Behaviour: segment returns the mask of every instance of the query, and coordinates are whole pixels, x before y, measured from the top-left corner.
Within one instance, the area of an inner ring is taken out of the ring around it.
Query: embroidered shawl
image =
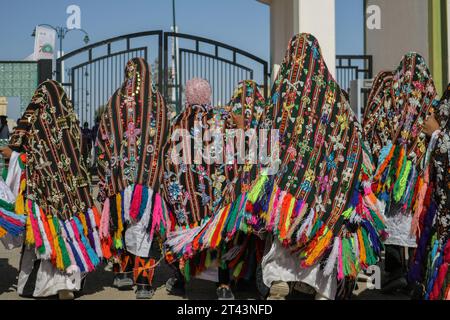
[[[170,155],[178,141],[173,141],[169,138],[164,153],[166,157],[165,164],[164,189],[168,205],[175,214],[178,231],[171,233],[166,244],[168,261],[179,260],[180,267],[187,280],[194,275],[198,274],[210,267],[213,261],[225,264],[235,278],[249,277],[262,257],[263,247],[262,241],[251,235],[240,233],[232,237],[231,241],[221,246],[221,230],[217,229],[215,234],[207,234],[210,224],[215,221],[216,213],[224,206],[234,201],[236,196],[244,190],[248,190],[259,169],[256,165],[248,164],[251,157],[249,151],[250,138],[245,140],[245,156],[242,163],[237,162],[237,144],[235,150],[230,150],[224,145],[223,164],[207,165],[204,160],[200,165],[175,165],[172,161]],[[204,127],[215,127],[224,135],[225,143],[229,133],[236,129],[250,130],[255,129],[262,123],[266,123],[265,119],[266,109],[263,95],[254,81],[247,80],[240,83],[235,91],[231,100],[226,107],[214,108],[206,106],[188,106],[175,122],[170,135],[180,128],[184,129],[191,133],[189,139],[194,140],[194,121],[199,119]],[[234,235],[233,225],[229,225],[229,233]],[[199,247],[209,248],[211,250],[198,251]],[[201,213],[197,218],[191,212]],[[198,207],[197,211],[192,211],[191,207]],[[231,161],[227,162],[227,156],[231,156]],[[227,230],[225,223],[222,227]],[[207,200],[203,206],[201,202]],[[189,150],[193,152],[193,146]]]
[[[149,66],[146,61],[141,58],[134,58],[127,63],[125,71],[125,80],[121,87],[111,97],[101,118],[96,144],[99,176],[99,199],[103,204],[101,231],[102,240],[116,250],[124,248],[123,237],[126,224],[131,223],[143,222],[152,239],[155,232],[163,236],[170,226],[169,214],[159,193],[159,188],[162,174],[161,151],[167,131],[167,112],[162,96],[153,85]]]
[[[392,105],[393,90],[392,85],[394,73],[390,71],[383,71],[377,75],[374,81],[368,98],[368,103],[364,111],[363,124],[363,128],[366,142],[371,148],[374,161],[377,162],[382,147],[388,144],[391,139],[391,133],[394,132],[393,122],[383,118],[381,114],[385,115],[389,112],[388,108]]]
[[[377,168],[372,187],[377,196],[387,204],[386,215],[391,216],[400,213],[409,214],[421,208],[421,203],[425,195],[426,185],[421,174],[420,161],[425,154],[427,141],[425,136],[421,131],[421,126],[431,107],[438,103],[435,99],[436,91],[432,78],[423,58],[415,53],[409,53],[404,57],[399,66],[393,73],[382,73],[378,76],[369,98],[367,110],[365,114],[363,126],[368,145],[372,146]],[[413,221],[412,230],[417,229],[417,218]]]
[[[241,82],[227,108],[204,105],[188,105],[172,125],[171,132],[163,153],[165,158],[164,163],[164,190],[168,204],[175,215],[178,227],[197,227],[219,209],[219,205],[232,202],[235,198],[235,190],[242,185],[236,186],[241,168],[236,161],[229,162],[226,155],[231,156],[231,161],[236,158],[226,150],[228,130],[238,129],[231,113],[237,116],[241,116],[243,120],[244,130],[252,127],[256,127],[264,110],[264,100],[255,82],[250,81]],[[176,165],[172,158],[172,153],[176,151],[177,146],[181,146],[185,150],[189,150],[190,154],[183,154],[179,150],[182,163]],[[217,136],[221,141],[217,144],[218,150],[214,149],[216,140],[212,137],[203,143],[204,136],[208,129],[213,136]],[[195,162],[195,150],[205,151],[204,155]],[[212,150],[212,161],[206,158],[208,150]],[[189,135],[183,139],[177,135],[183,131]]]
[[[418,238],[418,246],[413,258],[409,273],[409,280],[424,284],[424,299],[437,300],[450,299],[450,273],[448,269],[450,262],[450,243],[449,239],[450,229],[450,135],[450,123],[449,119],[450,111],[450,84],[440,102],[435,114],[440,124],[441,129],[433,134],[424,162],[430,172],[430,187],[428,188],[420,218],[420,232]]]
[[[325,269],[329,276],[337,265],[338,277],[351,276],[355,277],[360,269],[376,263],[382,249],[381,238],[384,229],[383,218],[378,201],[369,188],[372,164],[362,142],[360,128],[346,98],[326,67],[317,41],[312,35],[302,34],[294,37],[290,42],[286,56],[272,90],[272,97],[265,103],[272,116],[273,128],[278,129],[280,136],[281,163],[279,172],[274,176],[259,174],[255,177],[251,189],[238,195],[233,203],[222,208],[201,230],[193,233],[194,243],[191,247],[183,248],[175,247],[174,251],[181,251],[185,257],[191,256],[193,252],[219,246],[220,242],[232,239],[237,230],[245,232],[268,230],[280,239],[283,244],[296,252],[301,264],[307,267],[319,262],[328,257]]]
[[[25,181],[21,184],[20,193],[16,202],[16,214],[26,213],[28,217],[25,243],[36,247],[38,258],[50,260],[59,270],[64,270],[71,265],[76,265],[83,271],[93,271],[103,254],[97,230],[100,218],[91,198],[90,179],[86,165],[81,153],[81,143],[80,126],[71,102],[62,88],[57,82],[49,80],[40,85],[33,96],[31,101],[10,139],[11,149],[26,154],[25,169]]]

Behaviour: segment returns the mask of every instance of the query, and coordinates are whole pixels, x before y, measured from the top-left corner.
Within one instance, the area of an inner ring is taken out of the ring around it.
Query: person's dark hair
[[[84,122],[83,126],[84,128],[88,128],[89,127],[89,123],[88,122]]]
[[[7,125],[7,117],[5,116],[0,116],[0,124],[3,125]]]

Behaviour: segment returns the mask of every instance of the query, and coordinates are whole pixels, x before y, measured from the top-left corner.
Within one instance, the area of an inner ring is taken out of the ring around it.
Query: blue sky
[[[0,21],[0,41],[2,45],[0,52],[0,60],[21,60],[33,52],[32,30],[36,24],[43,23],[65,26],[67,17],[66,9],[69,4],[80,5],[82,13],[82,28],[88,31],[92,42],[99,41],[113,36],[140,31],[161,29],[166,30],[170,29],[172,19],[171,0],[41,0],[37,1],[23,0],[1,0]],[[177,0],[177,22],[181,32],[193,34],[224,42],[250,52],[269,61],[269,7],[254,0]],[[363,54],[363,33],[362,0],[336,0],[337,54]],[[70,32],[64,42],[65,52],[82,47],[83,34],[76,32]]]

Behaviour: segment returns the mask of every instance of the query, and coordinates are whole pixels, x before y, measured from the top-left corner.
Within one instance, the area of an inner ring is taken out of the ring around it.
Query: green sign
[[[21,113],[24,112],[30,101],[38,85],[38,69],[37,62],[19,62],[0,62],[0,96],[11,97],[20,97],[20,103]]]

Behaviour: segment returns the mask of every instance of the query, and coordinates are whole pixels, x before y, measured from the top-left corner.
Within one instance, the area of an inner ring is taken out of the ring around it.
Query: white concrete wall
[[[336,75],[335,69],[336,65],[336,44],[335,9],[335,0],[297,0],[298,6],[296,18],[298,18],[298,22],[295,21],[296,26],[298,23],[298,33],[311,33],[318,39],[326,63],[329,69],[334,76]]]
[[[273,68],[272,73],[275,75],[278,66],[283,60],[289,40],[296,34],[305,32],[313,34],[319,41],[326,63],[333,75],[335,75],[336,45],[335,10],[335,0],[257,0],[260,2],[270,5],[271,41],[271,64]]]
[[[450,0],[447,0],[447,38],[447,54],[450,56]],[[450,61],[449,57],[447,57],[448,61],[448,71],[447,76],[448,74],[448,79],[447,79],[450,83]],[[446,85],[445,83],[444,85]]]
[[[270,62],[272,66],[281,64],[286,52],[289,41],[295,34],[294,27],[294,16],[293,12],[294,8],[294,0],[273,0],[270,4],[270,36],[271,60]],[[273,70],[274,75],[277,70]]]
[[[397,67],[403,56],[406,52],[414,51],[420,53],[425,59],[430,66],[429,55],[429,44],[428,1],[420,0],[367,0],[367,6],[374,5],[379,6],[381,13],[381,29],[368,30],[366,26],[366,54],[373,56],[374,67],[374,75],[381,71],[391,70]]]

